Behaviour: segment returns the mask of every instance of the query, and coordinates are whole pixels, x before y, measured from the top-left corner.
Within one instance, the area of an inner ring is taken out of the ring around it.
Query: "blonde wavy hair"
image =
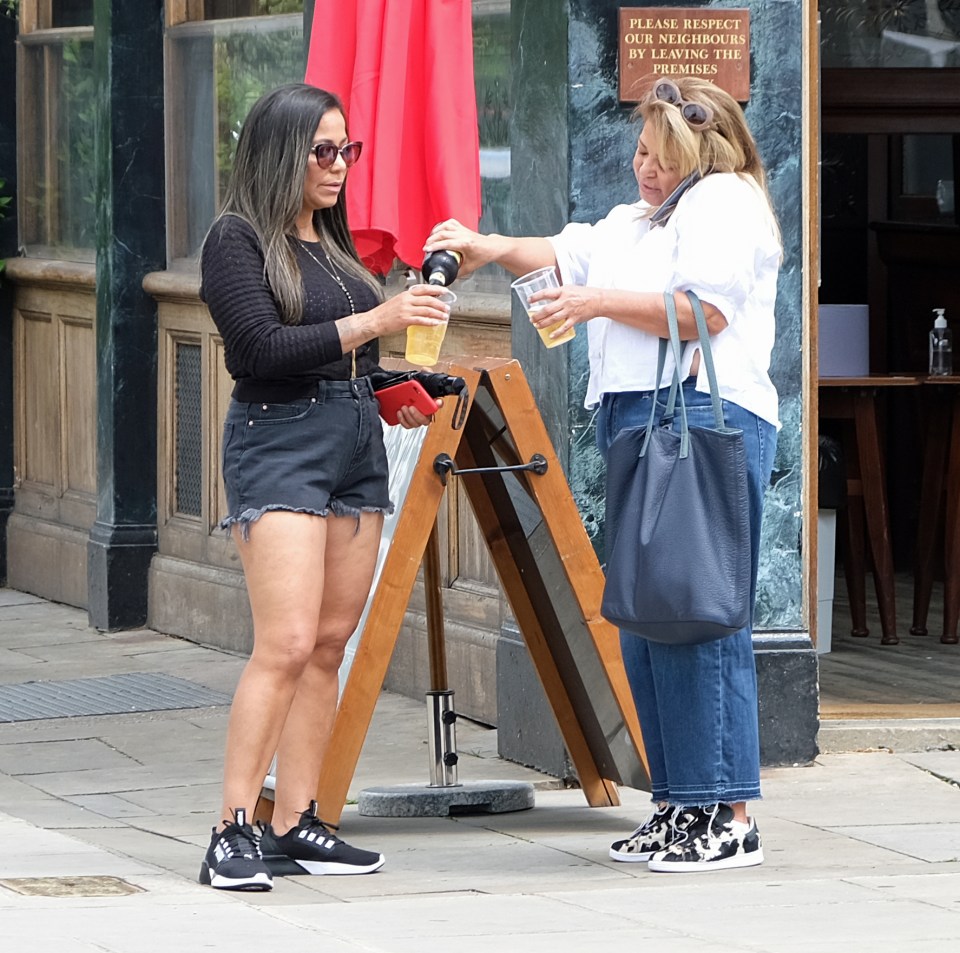
[[[684,101],[705,106],[712,112],[712,121],[702,129],[689,125],[677,105],[657,98],[653,93],[660,76],[650,78],[649,87],[630,118],[651,127],[658,145],[658,154],[662,162],[685,178],[695,171],[704,176],[713,173],[733,173],[753,180],[765,197],[775,224],[776,219],[767,185],[767,176],[756,144],[739,104],[729,93],[707,80],[697,77],[667,77],[678,89]]]

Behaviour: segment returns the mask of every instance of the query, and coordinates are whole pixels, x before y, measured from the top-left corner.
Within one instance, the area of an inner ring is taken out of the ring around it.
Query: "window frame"
[[[182,81],[177,77],[175,44],[185,38],[264,32],[263,21],[272,21],[270,29],[283,30],[296,23],[303,24],[303,13],[258,14],[233,18],[205,18],[203,14],[204,0],[175,0],[166,6],[164,92],[167,266],[170,271],[189,271],[197,269],[199,249],[190,248],[193,202],[184,200],[189,197],[186,183],[196,157],[189,154],[188,143],[195,144],[187,134],[188,119],[180,105],[183,91],[177,84]],[[214,111],[205,126],[211,133],[210,147],[214,150],[213,163],[213,209],[219,204],[220,186],[216,159],[217,139],[217,118]],[[210,155],[204,153],[200,158],[209,159]],[[215,111],[217,103],[215,94],[213,104]]]
[[[62,82],[58,75],[62,61],[51,55],[51,51],[73,40],[94,40],[94,26],[52,27],[55,0],[21,0],[17,44],[17,122],[18,218],[21,245],[29,249],[29,257],[54,260],[75,260],[88,263],[95,261],[95,245],[70,246],[63,239],[60,164],[56,156],[58,116],[63,105],[61,93]],[[31,55],[39,48],[44,51],[38,68]],[[27,235],[40,235],[45,230],[47,240],[27,241]],[[34,185],[43,197],[32,203]]]

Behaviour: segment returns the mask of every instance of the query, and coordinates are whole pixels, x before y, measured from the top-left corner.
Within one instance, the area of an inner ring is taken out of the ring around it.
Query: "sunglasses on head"
[[[662,78],[657,80],[653,87],[653,95],[655,99],[678,107],[684,119],[691,128],[700,131],[707,129],[713,124],[713,110],[707,105],[684,100],[677,85],[669,79]]]
[[[315,156],[318,166],[322,169],[329,169],[336,161],[338,156],[342,158],[345,166],[349,168],[356,163],[360,156],[363,143],[358,141],[345,143],[341,148],[331,143],[321,143],[311,147],[310,152]]]

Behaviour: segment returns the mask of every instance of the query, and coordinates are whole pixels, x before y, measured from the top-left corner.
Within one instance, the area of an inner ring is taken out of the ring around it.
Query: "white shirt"
[[[693,291],[704,301],[716,306],[729,324],[710,341],[721,396],[779,427],[778,396],[768,372],[775,331],[774,307],[781,250],[773,218],[764,194],[753,181],[731,173],[711,173],[687,191],[665,225],[653,228],[640,214],[650,206],[645,202],[617,206],[598,224],[572,223],[551,239],[564,283],[640,292]],[[659,343],[657,336],[604,316],[587,322],[590,374],[584,407],[593,409],[604,393],[654,390]],[[698,343],[687,342],[681,363],[681,378],[688,376]],[[696,384],[698,391],[710,392],[705,367],[702,361]],[[669,350],[663,377],[665,386],[672,380],[674,362]]]

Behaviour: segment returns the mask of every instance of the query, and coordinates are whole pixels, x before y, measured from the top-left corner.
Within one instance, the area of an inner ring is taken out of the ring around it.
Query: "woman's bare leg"
[[[375,568],[383,520],[382,514],[363,513],[358,528],[356,518],[328,518],[324,592],[317,625],[316,647],[300,679],[297,691],[282,731],[278,748],[276,789],[272,824],[281,836],[298,823],[300,814],[316,796],[321,767],[332,729],[338,700],[339,678],[338,673],[346,644],[358,623],[368,596]]]
[[[234,808],[243,807],[251,818],[302,673],[316,647],[318,618],[323,594],[327,523],[324,517],[281,511],[267,512],[250,527],[249,540],[243,541],[235,528],[234,534],[244,571],[254,624],[254,649],[239,681],[232,704],[226,742],[222,818],[230,820]]]

